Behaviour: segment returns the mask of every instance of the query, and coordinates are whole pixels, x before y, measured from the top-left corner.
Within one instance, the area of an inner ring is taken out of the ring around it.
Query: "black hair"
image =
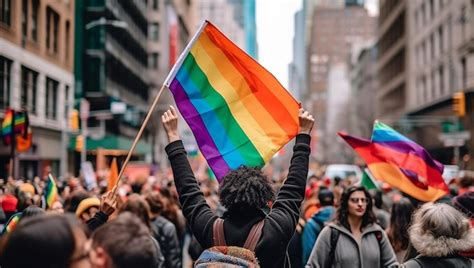
[[[376,208],[381,209],[383,205],[382,191],[378,190],[377,189],[374,193],[373,197],[374,201],[374,204]]]
[[[86,192],[82,190],[78,191],[76,191],[72,193],[68,199],[66,201],[64,207],[65,212],[70,212],[75,213],[75,212],[81,201],[89,197],[89,194]]]
[[[113,267],[117,268],[134,267],[157,267],[158,258],[159,260],[157,243],[155,243],[147,228],[136,216],[129,212],[123,212],[116,219],[98,228],[92,235],[93,245],[93,249],[99,246],[103,248],[113,262]]]
[[[230,171],[227,175],[223,177],[220,188],[220,203],[226,208],[230,214],[251,212],[262,209],[267,207],[268,201],[273,201],[275,194],[267,178],[259,168],[240,166],[238,169]]]
[[[391,216],[390,221],[390,226],[389,230],[387,234],[393,248],[397,252],[407,249],[409,244],[409,240],[408,227],[410,226],[411,218],[415,208],[409,199],[405,198],[401,198],[398,202],[394,202],[392,206]]]
[[[71,215],[61,215],[43,214],[21,220],[18,226],[7,239],[1,252],[0,261],[0,266],[4,268],[29,267],[41,267],[56,268],[69,267],[70,262],[75,250],[75,243],[74,229],[80,229],[82,228],[78,220]]]
[[[334,204],[334,195],[331,191],[326,188],[324,189],[320,189],[319,193],[318,194],[318,198],[321,206],[333,206]]]
[[[376,218],[374,213],[372,209],[373,207],[372,198],[368,190],[363,186],[351,186],[346,189],[343,193],[341,197],[340,205],[336,213],[336,222],[345,227],[346,229],[351,230],[348,220],[349,213],[348,210],[348,204],[350,196],[356,191],[360,191],[364,192],[366,198],[368,203],[367,204],[365,213],[362,217],[361,230],[368,225],[376,222]]]
[[[46,212],[41,208],[37,206],[33,205],[32,205],[30,206],[29,206],[24,210],[23,211],[21,218],[23,221],[26,217],[27,218],[43,214]]]

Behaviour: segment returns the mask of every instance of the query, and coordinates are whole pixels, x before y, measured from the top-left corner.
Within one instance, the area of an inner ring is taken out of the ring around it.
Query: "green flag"
[[[369,170],[366,167],[364,170],[360,184],[362,186],[369,190],[372,189],[379,189],[378,185],[376,183],[373,179],[371,175]]]

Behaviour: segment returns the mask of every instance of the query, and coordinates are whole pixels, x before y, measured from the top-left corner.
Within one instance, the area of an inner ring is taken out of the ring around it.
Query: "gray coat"
[[[350,231],[344,227],[334,223],[329,223],[321,232],[312,251],[306,267],[319,267],[323,268],[327,267],[330,262],[330,248],[331,232],[330,227],[338,229],[340,233],[335,249],[334,259],[332,262],[332,267],[354,267],[358,268],[367,267],[389,267],[397,264],[396,257],[394,252],[386,235],[380,226],[376,224],[369,225],[362,230],[361,241],[361,246],[356,240]],[[375,232],[379,230],[382,234],[382,240],[378,242]]]

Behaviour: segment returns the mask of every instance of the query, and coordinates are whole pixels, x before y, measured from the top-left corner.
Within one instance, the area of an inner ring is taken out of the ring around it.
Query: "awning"
[[[87,151],[93,151],[99,148],[111,150],[120,150],[128,152],[132,146],[133,140],[129,138],[118,136],[108,135],[103,138],[98,140],[89,138],[87,140]],[[151,145],[143,141],[139,141],[134,150],[134,154],[142,155],[151,153]],[[76,150],[76,139],[74,136],[70,138],[69,148],[72,150]]]

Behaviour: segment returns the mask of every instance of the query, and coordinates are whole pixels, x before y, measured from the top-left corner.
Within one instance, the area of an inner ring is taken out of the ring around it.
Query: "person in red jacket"
[[[253,225],[264,219],[263,229],[260,239],[256,245],[255,252],[261,267],[284,267],[286,262],[286,249],[295,230],[299,214],[299,208],[304,197],[310,152],[310,133],[314,124],[314,118],[302,109],[299,110],[299,133],[296,137],[294,152],[286,181],[281,188],[271,208],[267,205],[274,199],[274,194],[268,178],[257,168],[242,166],[236,170],[230,171],[222,180],[220,188],[220,202],[227,210],[223,217],[224,233],[226,244],[230,246],[242,247]],[[183,144],[178,135],[178,117],[175,108],[171,107],[162,115],[162,122],[167,134],[169,143],[165,149],[172,167],[175,182],[183,212],[194,235],[202,247],[206,249],[213,246],[213,226],[218,217],[210,208],[206,202],[189,164]]]

